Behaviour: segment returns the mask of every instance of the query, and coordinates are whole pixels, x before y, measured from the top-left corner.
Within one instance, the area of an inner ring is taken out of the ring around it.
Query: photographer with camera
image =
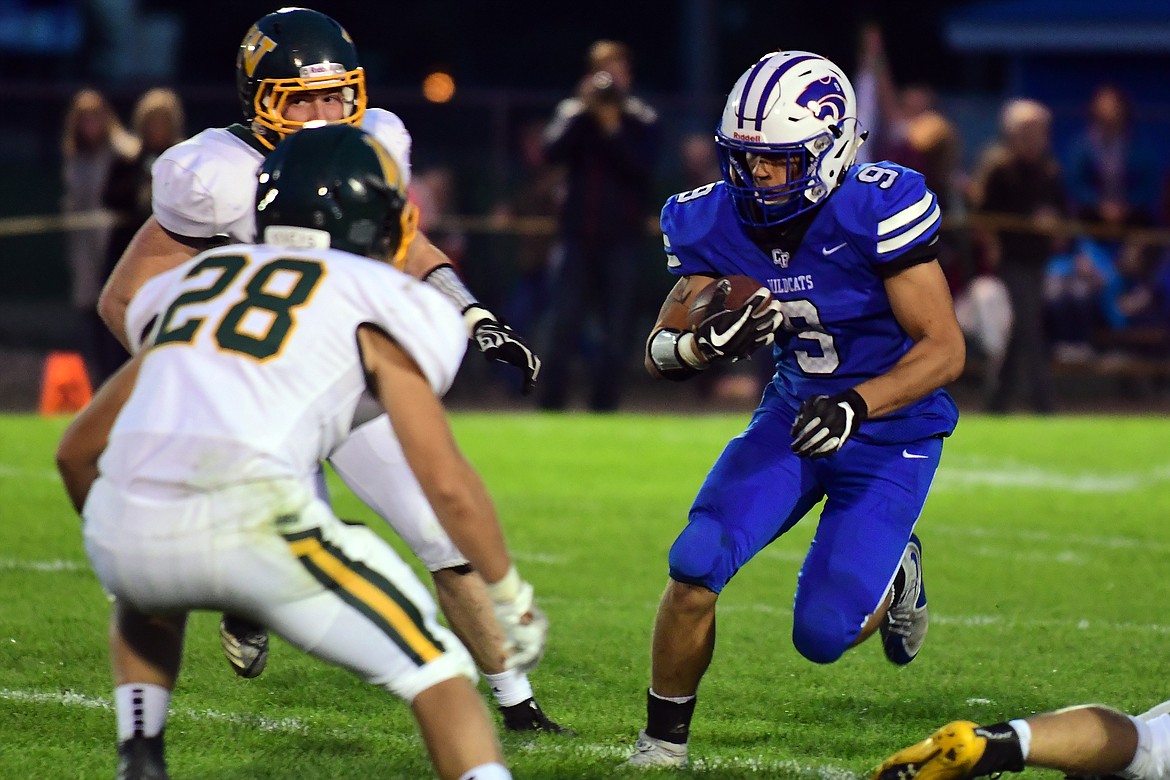
[[[590,46],[586,72],[575,97],[562,101],[543,135],[547,161],[566,166],[566,190],[552,265],[551,307],[553,319],[539,398],[540,408],[558,410],[567,407],[571,368],[588,315],[595,315],[601,336],[589,374],[593,384],[588,406],[594,411],[614,411],[619,405],[623,376],[639,340],[633,331],[633,311],[638,280],[638,251],[647,234],[652,178],[658,144],[656,111],[631,94],[632,68],[626,45],[605,39]]]

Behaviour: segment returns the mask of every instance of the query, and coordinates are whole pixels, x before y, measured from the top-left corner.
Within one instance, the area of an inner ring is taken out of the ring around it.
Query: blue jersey
[[[941,218],[937,200],[918,172],[887,162],[851,167],[845,180],[817,211],[795,251],[773,248],[770,253],[752,240],[736,216],[734,207],[722,181],[670,197],[661,211],[661,223],[669,270],[676,275],[747,275],[769,288],[783,310],[784,321],[775,346],[777,401],[795,411],[803,400],[818,394],[834,395],[889,370],[914,344],[895,319],[885,288],[884,275],[914,262],[932,258]],[[957,408],[948,394],[940,389],[895,412],[865,421],[854,437],[874,443],[898,443],[952,433],[958,418]]]

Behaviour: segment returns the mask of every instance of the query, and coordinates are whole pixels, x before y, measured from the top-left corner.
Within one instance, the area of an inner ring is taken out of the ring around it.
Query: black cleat
[[[536,732],[562,735],[567,736],[576,736],[577,732],[571,729],[560,725],[548,718],[533,697],[518,704],[499,708],[504,720],[504,726],[506,730],[516,732]]]
[[[170,780],[164,757],[163,738],[161,733],[153,738],[137,735],[118,744],[118,753],[119,757],[116,780]]]
[[[224,614],[221,619],[220,628],[221,647],[234,672],[239,676],[245,678],[253,678],[259,676],[265,668],[268,658],[269,640],[267,631],[264,627],[242,618]]]

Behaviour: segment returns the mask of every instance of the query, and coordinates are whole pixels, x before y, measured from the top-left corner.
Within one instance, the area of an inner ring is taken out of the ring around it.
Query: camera
[[[618,102],[621,98],[619,91],[612,74],[606,71],[598,71],[592,75],[591,84],[593,90],[598,99],[604,102]]]

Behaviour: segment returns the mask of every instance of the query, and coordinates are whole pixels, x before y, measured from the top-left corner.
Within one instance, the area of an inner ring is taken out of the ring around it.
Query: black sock
[[[975,729],[975,734],[988,740],[983,754],[972,770],[972,776],[978,777],[1006,771],[1021,772],[1025,766],[1018,734],[1007,722],[986,726],[980,726]]]
[[[677,744],[686,744],[689,736],[689,728],[697,700],[694,696],[686,703],[677,703],[657,697],[648,690],[647,697],[647,736]]]

